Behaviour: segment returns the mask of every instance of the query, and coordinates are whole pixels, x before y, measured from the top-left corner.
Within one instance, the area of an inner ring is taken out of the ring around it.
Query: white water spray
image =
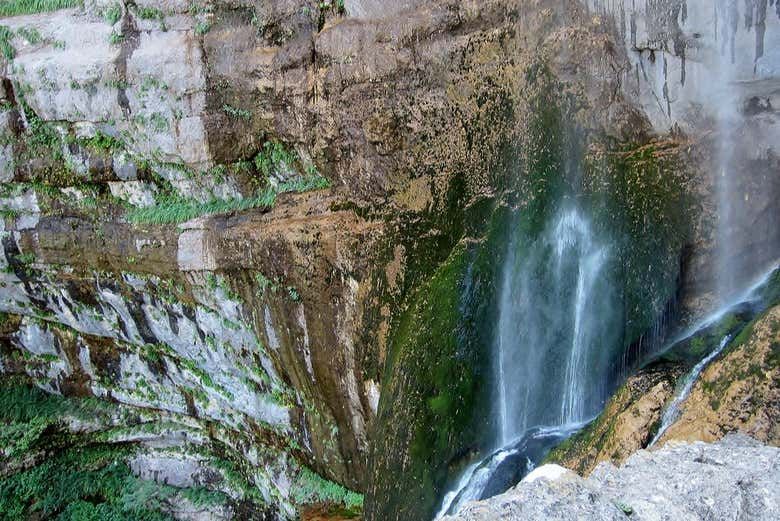
[[[507,475],[518,477],[506,467],[529,469],[555,444],[591,419],[603,405],[605,384],[609,376],[609,350],[617,342],[616,327],[609,318],[617,307],[609,277],[605,276],[605,268],[610,259],[610,249],[597,240],[587,219],[578,208],[569,208],[560,212],[548,228],[529,244],[518,244],[519,237],[511,240],[502,278],[497,336],[495,340],[495,409],[498,422],[495,451],[482,461],[469,467],[452,490],[445,496],[437,518],[456,512],[468,501],[482,498],[493,489],[501,490],[496,483],[515,484]]]
[[[606,317],[610,311],[613,294],[608,278],[602,275],[611,251],[596,239],[588,221],[578,208],[570,208],[560,212],[549,228],[534,242],[518,251],[518,245],[513,243],[504,269],[495,356],[497,363],[496,391],[499,426],[498,447],[504,446],[534,426],[571,424],[579,422],[595,413],[603,397],[599,394],[608,369],[608,357],[604,355],[604,346],[610,347],[615,336]]]

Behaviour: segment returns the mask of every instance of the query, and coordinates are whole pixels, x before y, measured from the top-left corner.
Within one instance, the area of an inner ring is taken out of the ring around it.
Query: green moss
[[[727,314],[716,323],[698,332],[693,336],[676,344],[659,356],[657,360],[649,361],[648,365],[659,362],[668,362],[681,363],[688,367],[692,367],[708,354],[718,347],[727,335],[741,334],[750,329],[749,322],[753,313],[748,309]]]
[[[384,490],[384,496],[371,507],[377,519],[422,519],[431,516],[452,473],[451,465],[463,463],[465,454],[481,447],[490,431],[489,347],[493,334],[491,318],[495,310],[497,251],[501,251],[511,213],[503,208],[495,209],[482,242],[459,243],[430,278],[417,288],[407,310],[402,314],[394,327],[386,370],[395,377],[383,384],[382,396],[394,396],[397,400],[381,402],[377,430],[383,434],[376,450],[392,454],[399,449],[393,445],[400,439],[408,442],[409,467],[400,468],[401,458],[390,457],[382,462],[385,472],[403,477]]]
[[[760,294],[762,302],[765,307],[769,307],[780,304],[780,269],[777,269],[772,273],[764,286],[760,290]]]
[[[616,268],[622,281],[622,296],[625,320],[624,347],[639,339],[663,312],[667,303],[674,299],[682,249],[690,234],[689,218],[692,200],[685,188],[685,170],[681,165],[681,153],[674,142],[632,143],[608,142],[606,147],[597,153],[593,152],[585,160],[585,187],[595,221],[601,232],[611,237],[617,249],[616,255],[620,260]]]
[[[334,504],[342,504],[346,509],[348,515],[358,515],[363,508],[363,496],[323,478],[308,468],[303,467],[291,488],[290,493],[292,499],[296,505],[302,506],[321,503]]]
[[[52,11],[66,8],[79,7],[83,5],[83,0],[4,0],[0,5],[0,17],[13,16],[24,14],[29,14]]]

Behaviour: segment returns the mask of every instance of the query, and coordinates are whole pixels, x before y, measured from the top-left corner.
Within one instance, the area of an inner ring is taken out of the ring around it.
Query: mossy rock
[[[382,395],[396,398],[382,401],[376,427],[376,453],[381,457],[374,460],[373,474],[376,488],[367,507],[377,519],[426,519],[432,516],[446,484],[453,474],[451,466],[461,464],[476,451],[485,447],[485,434],[490,432],[490,350],[493,333],[491,317],[495,314],[496,252],[500,250],[509,213],[504,207],[495,208],[489,232],[480,240],[461,241],[428,281],[418,288],[407,311],[401,317],[392,336],[387,372],[393,376],[384,383]],[[398,451],[409,456],[398,457]]]

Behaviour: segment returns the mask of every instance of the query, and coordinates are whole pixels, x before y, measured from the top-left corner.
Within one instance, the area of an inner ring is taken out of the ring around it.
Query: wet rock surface
[[[636,451],[646,447],[657,437],[664,413],[679,393],[694,362],[703,359],[727,333],[731,338],[722,353],[706,366],[693,384],[689,394],[676,405],[678,413],[656,441],[659,445],[669,441],[716,441],[733,432],[739,432],[772,446],[780,446],[780,400],[780,374],[778,364],[780,341],[780,307],[776,306],[760,313],[756,318],[737,327],[729,326],[735,319],[728,314],[721,323],[674,347],[657,361],[633,375],[609,401],[603,413],[587,427],[555,449],[548,459],[587,476],[600,462],[621,463]],[[767,292],[771,294],[776,283],[776,274],[768,283]],[[684,362],[685,357],[692,357],[689,363]]]
[[[472,521],[538,519],[639,519],[644,520],[667,519],[726,519],[771,520],[780,515],[780,492],[776,486],[780,476],[780,449],[766,446],[744,435],[730,435],[715,444],[671,442],[658,450],[637,452],[618,467],[606,463],[600,464],[586,480],[570,471],[559,473],[547,472],[548,467],[541,467],[535,472],[554,476],[552,480],[542,477],[529,482],[533,475],[506,493],[484,501],[470,504],[458,515],[444,518],[453,521]]]

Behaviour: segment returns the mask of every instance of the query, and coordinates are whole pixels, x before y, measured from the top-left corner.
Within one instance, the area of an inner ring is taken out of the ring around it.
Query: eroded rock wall
[[[185,415],[205,425],[218,424],[233,434],[235,455],[275,469],[253,477],[282,517],[290,516],[297,501],[287,486],[305,465],[354,489],[366,489],[369,433],[380,399],[391,319],[406,293],[427,278],[471,226],[463,210],[505,188],[512,140],[521,135],[525,117],[513,108],[524,73],[535,57],[529,52],[519,64],[505,58],[521,51],[526,36],[551,28],[566,11],[550,4],[523,8],[535,15],[526,23],[518,6],[504,2],[432,2],[382,17],[370,12],[348,17],[337,3],[295,2],[112,3],[99,1],[74,9],[3,19],[9,52],[3,57],[3,308],[14,328],[4,337],[4,371],[26,374],[48,391],[92,395],[146,410]],[[290,464],[276,467],[251,456],[258,446],[293,455]],[[588,93],[598,102],[601,89]]]

